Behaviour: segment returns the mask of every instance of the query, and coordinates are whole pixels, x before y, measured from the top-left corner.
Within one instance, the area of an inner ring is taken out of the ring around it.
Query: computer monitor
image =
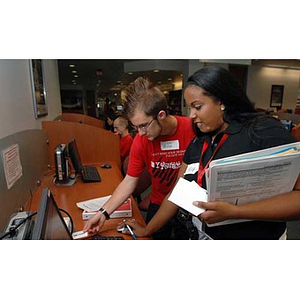
[[[61,214],[52,194],[49,188],[45,188],[42,194],[39,207],[37,213],[37,218],[33,230],[32,236],[32,240],[71,240],[72,236],[68,229],[66,224]]]
[[[80,156],[75,139],[73,139],[69,142],[68,147],[69,156],[71,160],[77,174],[81,174],[82,172],[82,162]]]

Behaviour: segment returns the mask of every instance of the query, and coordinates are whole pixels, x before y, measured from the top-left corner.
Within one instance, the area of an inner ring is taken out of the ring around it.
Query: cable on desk
[[[9,231],[1,236],[0,239],[1,240],[5,237],[9,235],[12,237],[16,234],[16,230],[23,224],[28,220],[32,218],[33,216],[37,214],[37,212],[35,212],[33,213],[22,220],[18,225],[13,228],[10,228],[10,231]]]
[[[74,228],[74,224],[72,219],[69,213],[63,209],[59,208],[59,210],[63,212],[69,217],[71,224],[71,235],[73,232]]]
[[[13,237],[16,233],[16,230],[23,224],[28,220],[32,218],[33,216],[37,214],[37,212],[35,212],[25,218],[16,226],[12,228],[10,228],[10,230],[2,235],[1,237],[0,235],[0,240],[1,240],[7,236]],[[71,224],[71,235],[73,232],[74,228],[74,224],[72,219],[69,213],[63,209],[59,208],[59,210],[63,212],[69,217]]]

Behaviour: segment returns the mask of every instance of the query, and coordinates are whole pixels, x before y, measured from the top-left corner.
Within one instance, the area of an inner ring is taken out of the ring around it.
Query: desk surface
[[[38,210],[39,205],[42,192],[45,187],[49,187],[59,208],[66,210],[71,215],[74,225],[74,232],[82,229],[86,221],[82,221],[82,209],[78,208],[76,204],[78,202],[104,196],[111,195],[114,190],[123,178],[119,168],[115,162],[108,162],[112,165],[112,169],[103,169],[99,166],[103,163],[95,164],[101,177],[101,182],[89,183],[84,183],[80,177],[78,177],[74,185],[70,187],[68,186],[57,186],[54,182],[54,173],[45,175],[41,182],[41,184],[35,192],[30,202],[27,206],[26,209],[33,212]],[[99,234],[104,236],[121,235],[126,239],[132,239],[132,237],[128,235],[123,235],[117,232],[116,228],[123,218],[116,218],[106,221],[104,225],[100,230]],[[137,206],[136,202],[132,198],[132,217],[142,224],[145,224],[143,217]],[[150,239],[148,238],[137,238],[140,239]]]

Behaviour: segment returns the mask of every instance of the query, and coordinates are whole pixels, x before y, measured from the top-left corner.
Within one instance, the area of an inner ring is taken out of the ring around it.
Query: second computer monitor
[[[82,170],[82,162],[80,156],[75,139],[73,139],[69,142],[68,147],[69,156],[71,160],[77,174],[81,174]]]

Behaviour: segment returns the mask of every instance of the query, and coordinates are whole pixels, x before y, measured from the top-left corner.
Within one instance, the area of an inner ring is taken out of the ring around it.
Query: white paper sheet
[[[2,151],[3,161],[4,171],[8,190],[9,189],[14,185],[14,184],[22,175],[22,167],[20,159],[19,151],[19,147],[16,143],[10,147]]]
[[[194,181],[191,182],[184,179],[185,178],[180,178],[177,183],[170,196],[168,200],[188,211],[194,215],[197,216],[203,212],[204,212],[204,209],[199,208],[191,204],[195,201],[200,201],[207,202],[207,195],[206,190],[202,188]]]
[[[76,203],[77,206],[82,209],[89,212],[98,211],[108,200],[111,196],[110,194],[109,196],[101,197],[88,200]]]

